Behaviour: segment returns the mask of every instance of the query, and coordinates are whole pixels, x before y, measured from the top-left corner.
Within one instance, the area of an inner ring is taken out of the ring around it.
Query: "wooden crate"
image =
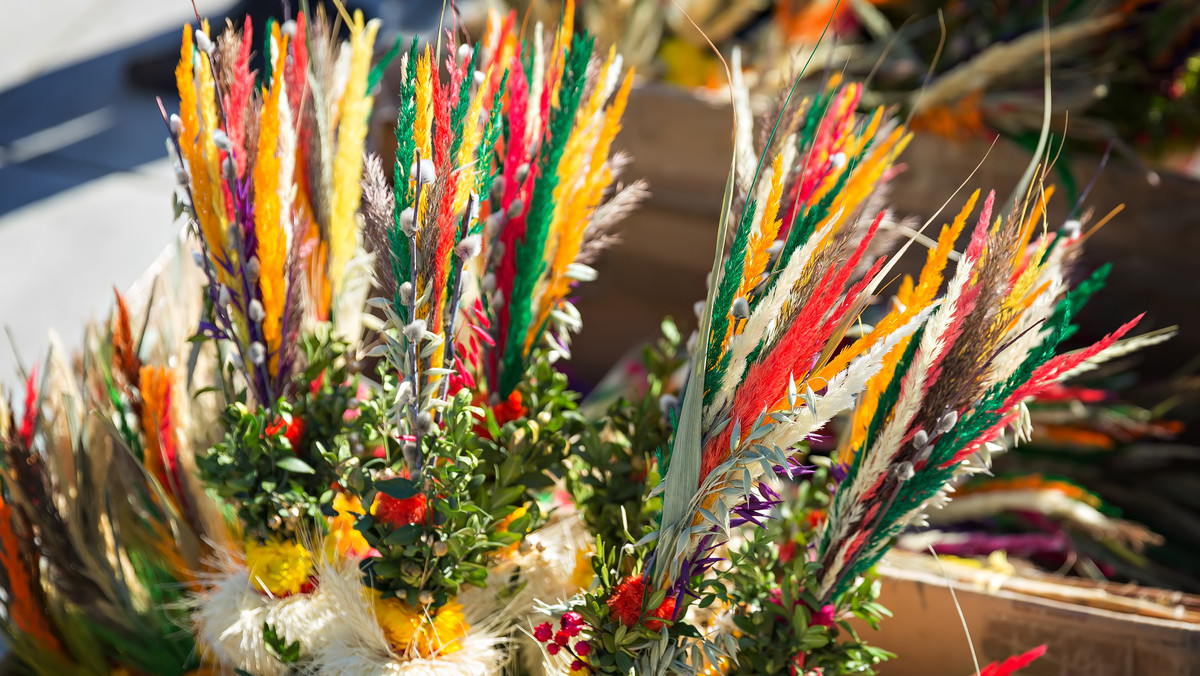
[[[881,676],[965,676],[974,672],[971,648],[963,628],[965,623],[981,666],[1046,643],[1048,653],[1022,674],[1033,676],[1200,676],[1200,598],[1124,585],[1101,586],[1082,581],[1047,576],[1037,579],[1007,577],[945,562],[938,566],[930,557],[892,551],[878,567],[883,583],[881,602],[894,613],[876,632],[866,627],[857,627],[866,641],[898,655],[879,670]]]

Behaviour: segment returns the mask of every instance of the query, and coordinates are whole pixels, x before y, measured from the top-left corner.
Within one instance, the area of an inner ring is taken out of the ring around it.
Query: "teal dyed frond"
[[[939,490],[952,479],[954,468],[928,467],[919,474],[903,484],[899,493],[878,522],[879,526],[874,531],[853,561],[839,576],[839,581],[834,587],[829,598],[834,599],[846,592],[855,581],[879,561],[887,550],[886,543],[898,535],[906,527],[903,518],[921,507],[925,501],[935,496]]]
[[[926,325],[922,325],[912,336],[896,367],[895,372],[887,387],[880,397],[877,404],[877,408],[870,424],[862,446],[856,454],[855,461],[857,463],[862,454],[872,447],[899,398],[904,377],[910,368],[920,344]]]
[[[459,99],[456,106],[451,114],[450,129],[459,130],[463,128],[462,123],[470,106],[470,84],[476,70],[479,49],[474,49],[472,53],[470,63],[466,71],[465,79],[459,85]],[[457,132],[452,140],[450,156],[454,158],[458,157],[464,135]]]
[[[480,168],[477,174],[475,191],[481,201],[489,198],[495,179],[502,169],[501,164],[492,160],[496,145],[503,126],[501,122],[502,112],[502,100],[507,88],[509,72],[506,68],[494,98],[488,125],[478,150],[477,161]],[[476,235],[482,232],[484,224],[481,218],[471,225],[470,235]]]
[[[389,49],[369,72],[366,91],[370,93],[375,91],[382,79],[387,68],[400,51],[402,42],[402,37],[398,34],[392,45]]]
[[[416,65],[419,57],[417,41],[414,37],[407,58],[404,76],[398,92],[399,108],[395,136],[397,143],[395,167],[395,201],[397,226],[399,222],[399,213],[412,205],[413,193],[408,180],[408,174],[415,157],[416,147],[414,132],[416,122]]]
[[[757,204],[752,199],[744,208],[731,250],[726,260],[712,308],[712,326],[706,361],[712,366],[705,375],[704,384],[704,403],[706,407],[710,403],[715,389],[721,381],[729,365],[728,353],[724,351],[725,336],[728,332],[731,310],[737,291],[741,285],[744,272],[745,258]]]
[[[263,35],[263,73],[260,82],[260,88],[265,90],[269,85],[273,78],[273,60],[271,57],[271,46],[273,27],[276,23],[274,18],[268,17]]]
[[[144,462],[144,453],[139,436],[129,426],[128,416],[129,412],[119,391],[114,382],[111,371],[106,365],[100,364],[104,377],[104,382],[110,401],[113,405],[121,436],[139,462]]]
[[[914,360],[926,326],[922,325],[913,335],[900,358],[887,387],[879,399],[875,413],[870,424],[862,446],[856,449],[845,479],[841,483],[845,485],[851,485],[857,477],[866,456],[874,444],[884,424],[890,416],[899,397],[902,383]],[[827,551],[832,529],[826,528],[818,551]],[[839,500],[843,499],[844,493],[835,493],[834,504],[829,510],[830,514],[839,513],[837,508]]]
[[[400,226],[402,212],[412,206],[414,192],[410,187],[408,175],[416,154],[416,144],[414,134],[416,115],[416,66],[418,55],[418,42],[414,37],[407,59],[404,77],[399,89],[399,107],[395,137],[397,144],[396,157],[394,165],[394,225],[388,234],[393,276],[395,276],[397,291],[402,284],[409,281],[412,261],[409,241]],[[393,301],[398,311],[402,305],[398,292]]]
[[[504,347],[499,393],[502,398],[510,395],[524,374],[525,350],[525,336],[532,318],[532,293],[544,270],[544,251],[554,210],[553,194],[558,182],[557,169],[573,126],[586,81],[586,69],[595,42],[591,37],[575,36],[570,50],[559,96],[559,106],[552,109],[538,168],[538,177],[529,206],[525,234],[516,251],[516,272],[510,304],[510,319]]]
[[[797,134],[796,148],[801,157],[813,144],[816,133],[834,97],[836,90],[828,90],[817,95],[805,113],[803,125]],[[819,115],[812,114],[817,108],[821,111]]]
[[[1060,319],[1060,314],[1065,312],[1071,317],[1075,317],[1095,293],[1104,287],[1112,268],[1111,263],[1105,263],[1080,284],[1065,298],[1059,304],[1055,309],[1054,313],[1049,321],[1054,322]],[[1065,331],[1062,340],[1067,340],[1077,331],[1078,327],[1071,324]]]
[[[527,82],[532,82],[533,78],[533,70],[535,50],[524,45],[521,50],[521,64],[524,71]]]

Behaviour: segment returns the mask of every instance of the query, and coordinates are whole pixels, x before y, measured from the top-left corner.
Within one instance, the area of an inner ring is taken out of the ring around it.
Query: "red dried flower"
[[[578,628],[582,626],[584,622],[583,618],[578,612],[568,611],[562,617],[561,621],[563,628]]]
[[[556,643],[549,643],[546,647],[547,653],[552,656],[557,654],[561,650],[561,646]]]
[[[31,372],[26,383],[25,411],[20,428],[18,432],[18,438],[27,449],[32,443],[34,428],[38,414],[37,404],[38,394],[36,386],[37,378],[36,366]]]
[[[515,420],[525,415],[527,410],[523,403],[523,399],[521,393],[514,390],[506,400],[493,407],[493,412],[495,416],[497,423],[502,426],[508,422]]]
[[[788,563],[795,557],[796,543],[790,540],[779,547],[779,559],[781,563]]]
[[[618,584],[607,601],[611,614],[626,627],[631,627],[637,624],[641,614],[641,608],[644,591],[644,579],[639,576],[630,576]]]
[[[664,625],[660,620],[673,620],[675,611],[676,601],[674,597],[668,597],[660,606],[651,613],[652,617],[658,618],[658,620],[648,620],[645,625],[651,630],[658,631]]]
[[[1003,661],[990,664],[984,667],[980,672],[981,676],[1009,676],[1024,668],[1045,654],[1047,645],[1043,644],[1023,654],[1011,657]]]
[[[543,622],[535,627],[533,634],[534,638],[540,642],[545,643],[551,639],[553,632],[550,622]]]
[[[586,666],[584,662],[577,659],[572,662],[570,666],[570,671],[577,671],[581,670]]]
[[[645,578],[630,576],[617,585],[607,602],[610,609],[611,614],[627,627],[634,627],[642,617],[642,604],[645,588]],[[675,608],[675,599],[669,597],[657,608],[650,612],[647,616],[659,619],[646,622],[646,626],[652,630],[657,630],[661,628],[663,623],[657,620],[673,619]]]
[[[266,430],[267,436],[276,436],[282,434],[289,442],[294,452],[299,448],[299,443],[302,438],[305,427],[304,419],[297,417],[293,417],[290,423],[285,423],[283,418],[278,418],[272,423],[267,426]]]
[[[524,406],[522,396],[519,391],[514,391],[506,400],[495,405],[491,409],[498,426],[502,426],[508,422],[521,418],[528,412]],[[480,420],[475,427],[475,433],[484,438],[491,438],[486,421]]]
[[[565,646],[569,643],[572,636],[567,630],[561,630],[556,633],[554,637],[554,641],[561,646]]]
[[[591,653],[591,647],[589,642],[585,641],[579,641],[575,646],[575,651],[579,656],[584,657]]]
[[[418,494],[406,499],[397,499],[380,492],[376,498],[372,511],[378,520],[397,528],[408,525],[422,523],[426,520],[427,510],[427,497],[423,494]]]

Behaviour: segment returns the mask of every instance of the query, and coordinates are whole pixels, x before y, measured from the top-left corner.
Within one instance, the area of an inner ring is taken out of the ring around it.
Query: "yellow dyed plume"
[[[211,140],[211,127],[207,127],[200,96],[211,95],[211,87],[197,89],[197,80],[203,80],[207,71],[206,59],[195,57],[192,29],[184,27],[179,63],[176,69],[176,81],[180,97],[180,118],[182,125],[179,140],[182,155],[190,176],[194,209],[205,244],[215,258],[226,259],[228,255],[225,241],[226,219],[219,171],[214,175],[210,168],[210,159],[215,160],[218,152]]]
[[[751,239],[747,252],[742,283],[737,295],[745,298],[759,281],[769,259],[769,250],[777,236],[781,223],[777,218],[781,199],[784,175],[783,164],[783,154],[779,153],[774,160],[771,190],[766,201],[760,227]]]
[[[547,285],[540,298],[536,317],[531,326],[542,326],[548,315],[568,293],[570,282],[566,275],[567,268],[578,256],[587,224],[598,205],[604,188],[611,180],[608,159],[613,140],[620,129],[620,120],[626,106],[633,78],[632,69],[626,76],[596,132],[596,124],[579,124],[569,140],[559,170],[560,181],[555,193],[556,207],[549,235],[556,244],[549,266]],[[585,109],[585,121],[599,117],[603,100],[601,88],[597,88]],[[526,339],[526,350],[531,349],[535,334],[531,330]],[[588,155],[587,143],[594,132],[596,137]],[[610,53],[607,63],[611,68],[615,53]]]
[[[259,282],[264,313],[263,332],[269,356],[269,373],[276,374],[281,343],[281,324],[287,292],[285,278],[286,240],[282,218],[282,205],[279,195],[281,165],[278,149],[280,126],[279,100],[283,89],[284,56],[287,52],[287,38],[280,36],[277,23],[273,28],[272,39],[280,45],[273,68],[274,78],[263,102],[259,128],[256,162],[253,171],[255,232],[258,243],[257,253],[260,264]]]
[[[475,159],[485,126],[477,123],[482,113],[483,101],[487,93],[485,87],[479,87],[469,106],[466,118],[467,123],[460,149],[458,164],[460,175],[457,182],[453,212],[457,213],[463,210],[475,185],[475,180],[478,170]],[[490,81],[494,70],[492,63],[488,68],[483,82]],[[465,81],[462,86],[468,86]]]
[[[417,62],[416,79],[416,111],[414,137],[416,147],[419,151],[422,159],[433,159],[432,141],[433,104],[432,95],[431,57],[428,48],[420,54]]]
[[[333,188],[330,229],[330,278],[334,294],[341,293],[348,264],[355,254],[358,246],[358,225],[357,214],[361,198],[362,151],[372,105],[372,98],[366,91],[375,37],[379,27],[378,19],[364,24],[362,13],[356,10],[350,26],[351,63],[347,85],[341,101],[341,119],[338,132],[338,144],[332,172]]]
[[[981,193],[976,190],[950,225],[944,226],[934,249],[930,250],[915,287],[907,277],[896,296],[896,307],[880,322],[869,336],[862,338],[831,362],[816,376],[825,379],[831,377],[848,364],[850,359],[842,357],[846,353],[857,354],[867,346],[862,342],[868,338],[882,337],[905,323],[933,301],[942,284],[945,269],[948,265],[949,255]],[[879,400],[894,375],[895,369],[911,338],[902,339],[885,357],[882,368],[870,381],[853,415],[851,435],[840,459],[844,464],[849,462],[849,454],[862,445]]]

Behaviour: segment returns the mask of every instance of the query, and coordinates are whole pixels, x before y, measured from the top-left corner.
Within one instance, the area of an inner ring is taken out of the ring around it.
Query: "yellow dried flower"
[[[375,602],[375,612],[378,623],[392,647],[399,654],[407,654],[411,651],[423,658],[437,654],[445,655],[460,650],[459,640],[471,627],[466,623],[462,605],[451,599],[431,615],[428,611],[414,609],[405,602],[396,598],[376,598]]]
[[[366,514],[359,499],[339,492],[334,498],[333,507],[338,516],[329,518],[330,535],[326,541],[328,554],[343,557],[358,557],[367,555],[372,548],[363,536],[355,527],[358,516]]]
[[[256,588],[277,597],[281,597],[307,591],[313,570],[313,563],[311,553],[299,543],[273,538],[263,543],[251,540],[245,544],[246,564],[252,581]]]

